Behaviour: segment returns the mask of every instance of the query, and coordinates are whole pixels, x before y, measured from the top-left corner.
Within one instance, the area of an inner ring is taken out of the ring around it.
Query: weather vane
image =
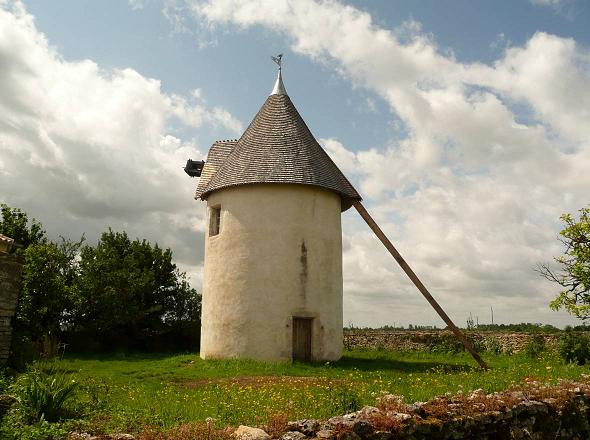
[[[279,70],[283,69],[282,68],[282,61],[283,53],[279,54],[275,57],[276,56],[271,56],[272,61],[273,61],[279,66]]]

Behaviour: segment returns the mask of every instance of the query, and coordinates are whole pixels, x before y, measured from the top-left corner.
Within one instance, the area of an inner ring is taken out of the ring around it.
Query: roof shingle
[[[210,149],[198,183],[195,195],[195,199],[201,198],[203,193],[212,177],[221,166],[227,157],[231,152],[237,141],[238,140],[225,140],[221,141],[216,141]]]
[[[259,183],[288,183],[318,186],[338,193],[342,199],[342,210],[348,209],[354,200],[361,200],[361,197],[313,136],[287,94],[271,94],[240,139],[233,144],[217,142],[212,146],[197,189],[196,197],[205,200],[210,193],[216,190],[239,185]]]

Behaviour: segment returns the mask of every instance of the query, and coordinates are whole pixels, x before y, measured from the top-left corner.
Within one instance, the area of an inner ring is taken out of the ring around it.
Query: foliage
[[[347,414],[359,410],[363,406],[360,398],[354,390],[347,386],[337,386],[331,389],[330,388],[331,402],[331,406],[329,413],[334,415]]]
[[[3,368],[0,368],[0,395],[4,394],[8,389],[11,383],[11,379],[7,370]]]
[[[496,338],[490,338],[490,339],[487,344],[486,349],[488,351],[495,354],[501,354],[502,352],[502,347],[498,339]]]
[[[412,331],[419,330],[436,330],[438,326],[424,325],[409,324],[408,329],[408,330]],[[399,328],[403,330],[405,328],[402,326]],[[386,328],[387,328],[387,326],[383,327]]]
[[[550,333],[558,333],[560,329],[550,324],[532,323],[495,324],[477,324],[471,315],[467,320],[465,329],[478,331],[521,332],[527,332],[540,331]],[[349,322],[349,326],[344,329],[347,331],[355,331],[364,332],[373,330],[386,332],[393,331],[404,331],[408,332],[419,331],[428,331],[445,330],[443,329],[438,329],[437,326],[425,325],[418,325],[410,324],[406,329],[402,326],[393,326],[387,325],[379,327],[352,327]]]
[[[9,420],[0,427],[0,437],[4,440],[54,440],[66,438],[66,436],[72,429],[69,424],[55,423],[51,423],[43,419],[36,423],[30,424],[24,422],[13,415]]]
[[[453,336],[442,334],[435,334],[428,337],[427,341],[427,345],[428,351],[438,353],[459,353],[465,350],[465,348],[461,342]]]
[[[559,351],[560,355],[566,362],[571,363],[575,362],[579,365],[585,365],[590,359],[590,340],[587,335],[576,332],[570,327],[568,326],[559,341]]]
[[[44,368],[41,366],[35,365],[21,376],[15,386],[15,392],[19,397],[28,421],[32,423],[36,423],[45,420],[49,422],[55,422],[64,418],[67,414],[67,405],[72,399],[79,385],[72,377],[52,366]]]
[[[145,240],[131,240],[125,232],[115,232],[110,229],[101,236],[97,246],[84,245],[80,251],[79,274],[76,283],[78,293],[77,300],[73,308],[74,331],[82,332],[89,335],[103,346],[126,348],[135,344],[135,348],[142,348],[141,343],[153,336],[164,332],[189,326],[196,333],[196,325],[199,321],[200,309],[200,296],[187,282],[184,273],[181,273],[172,261],[172,250],[160,248],[157,244],[153,246]]]
[[[524,349],[525,354],[530,358],[535,359],[539,357],[541,353],[545,351],[546,348],[545,339],[543,335],[539,333],[532,333],[529,340],[525,346]]]
[[[59,369],[53,364],[34,364],[24,373],[20,374],[3,392],[8,393],[2,397],[10,397],[16,401],[2,420],[0,426],[0,438],[8,440],[51,440],[65,438],[66,434],[81,425],[81,421],[70,418],[79,414],[77,410],[79,402],[77,391],[79,387],[77,382],[70,374]]]
[[[115,232],[110,229],[102,235],[96,246],[85,244],[83,236],[78,242],[63,238],[57,243],[48,241],[41,224],[34,219],[30,222],[27,214],[19,209],[1,205],[0,231],[18,240],[24,247],[25,265],[23,271],[23,286],[17,307],[14,328],[12,365],[19,368],[39,354],[56,355],[58,341],[66,341],[71,348],[90,350],[103,349],[184,349],[198,347],[201,297],[189,284],[185,276],[172,261],[172,251],[139,239],[131,240],[125,232]]]
[[[72,318],[74,299],[76,295],[74,283],[77,275],[77,265],[76,258],[83,241],[83,237],[79,242],[72,242],[62,238],[61,243],[44,242],[30,245],[25,251],[25,264],[23,272],[23,287],[16,312],[15,329],[20,338],[26,337],[31,341],[51,341],[50,354],[54,354],[57,338],[61,328],[67,325]]]
[[[564,229],[560,232],[561,240],[565,247],[564,255],[554,258],[560,268],[556,272],[547,264],[539,266],[538,272],[547,279],[560,285],[563,289],[551,303],[550,307],[554,310],[564,309],[577,318],[584,319],[590,318],[590,207],[580,209],[579,219],[575,219],[571,214],[565,214],[560,217],[565,224]]]
[[[480,338],[476,338],[473,337],[469,338],[475,351],[479,353],[483,352],[487,350],[487,347],[484,340]]]
[[[478,331],[489,331],[512,332],[536,332],[555,333],[561,331],[556,327],[550,324],[530,323],[519,323],[515,324],[479,324],[477,328]]]
[[[20,209],[11,207],[3,203],[0,206],[1,219],[0,217],[0,233],[14,239],[16,243],[26,248],[32,244],[42,243],[46,242],[46,235],[41,224],[34,218],[30,222],[27,214]]]
[[[459,353],[465,351],[465,348],[462,342],[453,335],[443,333],[428,335],[426,339],[427,351],[439,353]],[[467,336],[476,352],[484,352],[487,348],[482,339]]]

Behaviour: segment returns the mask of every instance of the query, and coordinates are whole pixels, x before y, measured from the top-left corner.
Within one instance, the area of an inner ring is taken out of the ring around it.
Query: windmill
[[[336,360],[342,353],[342,277],[341,213],[353,206],[432,307],[482,368],[488,368],[471,343],[440,306],[361,203],[361,196],[314,138],[289,97],[282,81],[282,54],[270,57],[278,66],[278,76],[271,94],[240,139],[231,141],[217,141],[211,148],[204,166],[199,165],[200,178],[194,198],[208,202],[208,233],[206,237],[203,297],[203,325],[201,335],[201,356],[205,358],[251,357],[269,360]],[[191,176],[192,165],[190,160],[185,169]]]

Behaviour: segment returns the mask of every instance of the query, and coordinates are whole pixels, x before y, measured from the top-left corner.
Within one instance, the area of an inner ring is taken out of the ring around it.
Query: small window
[[[218,235],[220,231],[221,209],[219,206],[217,207],[212,207],[210,211],[209,234],[209,236],[213,236]]]

